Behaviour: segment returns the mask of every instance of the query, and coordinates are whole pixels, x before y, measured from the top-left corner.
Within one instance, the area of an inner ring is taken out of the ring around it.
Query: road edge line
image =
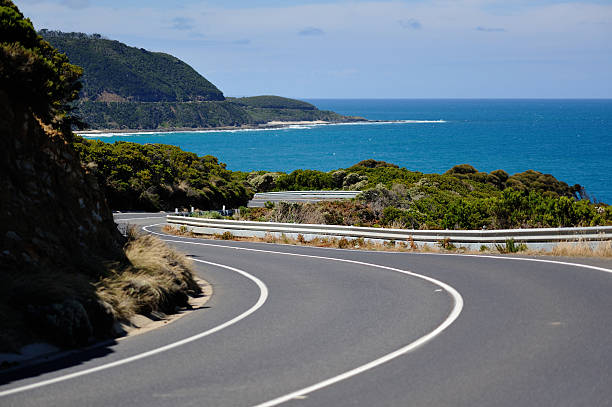
[[[198,262],[230,270],[240,274],[254,282],[258,287],[260,291],[260,295],[256,303],[244,312],[222,324],[200,333],[146,352],[95,367],[35,383],[10,389],[4,391],[0,391],[0,397],[6,396],[38,388],[79,377],[126,364],[158,354],[208,336],[232,325],[247,317],[259,309],[267,300],[269,293],[267,286],[258,278],[242,270],[232,267],[220,264],[192,258],[192,260]]]

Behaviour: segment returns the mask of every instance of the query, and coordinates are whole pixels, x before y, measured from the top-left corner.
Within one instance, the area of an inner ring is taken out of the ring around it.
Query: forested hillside
[[[218,88],[184,62],[171,55],[128,46],[120,42],[107,39],[98,34],[66,33],[41,29],[40,34],[56,48],[67,55],[70,62],[83,68],[81,97],[74,105],[74,114],[91,129],[111,129],[158,130],[224,127],[255,126],[274,121],[312,121],[317,120],[333,122],[364,120],[360,118],[347,117],[328,111],[322,111],[306,102],[274,96],[263,96],[226,99]]]
[[[103,38],[97,34],[90,35],[82,33],[65,33],[56,31],[40,30],[42,37],[58,50],[68,56],[72,63],[83,68],[81,100],[98,101],[179,102],[217,100],[225,100],[222,92],[188,65],[174,56],[159,52],[151,52],[141,48],[130,47],[120,42]]]

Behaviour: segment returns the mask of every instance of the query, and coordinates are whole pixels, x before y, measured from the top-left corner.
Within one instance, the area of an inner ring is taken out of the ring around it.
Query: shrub
[[[217,211],[197,211],[191,214],[188,216],[193,217],[211,219],[223,219],[223,216]]]
[[[445,173],[445,175],[464,174],[472,174],[477,173],[477,170],[472,166],[468,164],[460,164],[462,165],[457,165],[453,167]]]
[[[447,237],[443,239],[439,241],[438,240],[438,245],[442,248],[446,250],[452,250],[456,249],[456,246],[454,245],[449,237]]]
[[[516,253],[518,252],[527,250],[527,247],[525,243],[516,244],[513,238],[511,238],[506,240],[505,244],[496,244],[495,246],[498,251],[503,254],[512,253]]]
[[[350,243],[345,237],[341,238],[337,241],[337,247],[343,249],[350,247],[351,244]]]
[[[289,174],[281,174],[276,180],[276,186],[275,190],[281,191],[288,190],[317,190],[330,189],[334,188],[334,180],[331,174],[329,173],[313,170],[300,170],[302,169],[293,171]]]
[[[74,145],[84,163],[89,163],[89,167],[97,177],[111,208],[118,210],[136,209],[141,210],[171,210],[177,207],[188,207],[192,206],[207,209],[217,209],[224,205],[231,207],[246,205],[252,194],[241,174],[227,170],[225,165],[212,156],[198,156],[193,153],[186,152],[175,146],[150,144],[143,145],[129,142],[117,142],[112,144],[76,137]]]
[[[411,236],[409,236],[408,240],[410,249],[412,250],[416,250],[418,248],[415,242],[413,237]]]

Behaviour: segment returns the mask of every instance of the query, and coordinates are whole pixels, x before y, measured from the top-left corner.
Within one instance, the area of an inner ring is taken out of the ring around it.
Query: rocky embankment
[[[176,304],[163,303],[170,310],[198,290],[187,267],[182,267],[181,259],[170,259],[174,254],[158,250],[158,267],[146,270],[134,264],[126,254],[130,245],[124,247],[127,241],[118,231],[102,191],[90,169],[81,164],[78,153],[74,150],[68,104],[78,96],[80,70],[37,35],[30,21],[24,18],[15,5],[7,0],[0,1],[0,139],[0,351],[17,351],[22,345],[35,341],[45,341],[68,347],[82,345],[96,339],[112,336],[114,322],[140,309],[154,310],[161,305],[151,300],[139,301],[158,288],[153,280],[162,281],[177,300]],[[134,298],[131,310],[119,306],[117,295]],[[149,243],[139,245],[140,257],[147,257]],[[136,283],[146,274],[149,278],[145,285]],[[111,293],[102,299],[101,292]],[[180,263],[181,268],[171,268]]]

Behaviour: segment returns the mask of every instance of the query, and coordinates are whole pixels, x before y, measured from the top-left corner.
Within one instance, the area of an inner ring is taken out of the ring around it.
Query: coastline
[[[170,127],[162,129],[102,129],[92,130],[74,131],[74,133],[83,136],[92,136],[112,133],[113,134],[128,134],[151,133],[189,132],[225,131],[256,130],[276,129],[294,126],[331,125],[332,124],[367,123],[373,122],[363,118],[359,118],[355,120],[343,121],[325,121],[321,120],[307,121],[271,121],[266,123],[235,126],[199,127],[194,128],[190,127]]]
[[[321,120],[305,121],[271,121],[266,123],[258,124],[235,126],[199,127],[170,127],[162,129],[103,129],[74,131],[74,133],[80,136],[113,135],[170,133],[191,132],[195,133],[202,132],[211,132],[224,131],[229,132],[249,130],[270,130],[288,128],[294,126],[314,126],[337,125],[372,124],[392,124],[396,123],[407,124],[432,123],[447,123],[446,120],[373,120],[362,118],[355,118],[354,120],[338,121],[325,121]]]

